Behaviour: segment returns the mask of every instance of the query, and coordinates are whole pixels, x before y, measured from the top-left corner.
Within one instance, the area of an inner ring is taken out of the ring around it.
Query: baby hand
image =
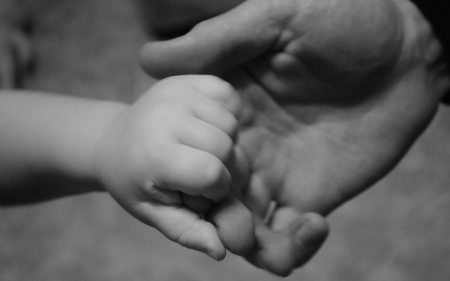
[[[237,131],[239,114],[242,106],[240,97],[228,83],[211,76],[180,76],[166,79],[156,84],[133,105],[114,117],[97,142],[93,159],[99,179],[115,199],[131,214],[144,223],[154,227],[170,239],[186,247],[204,252],[218,261],[225,257],[225,245],[234,252],[241,253],[250,250],[253,245],[254,231],[253,219],[249,211],[237,200],[228,198],[232,184],[232,175],[242,166],[239,162],[241,157],[235,151],[233,146]],[[216,229],[212,223],[204,220],[196,211],[196,202],[200,203],[198,209],[208,210],[207,199],[225,206],[215,208],[213,217],[226,227]]]

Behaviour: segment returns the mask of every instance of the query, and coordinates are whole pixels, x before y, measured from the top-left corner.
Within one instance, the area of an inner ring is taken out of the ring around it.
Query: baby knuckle
[[[208,161],[204,161],[204,165],[202,169],[202,176],[204,184],[206,189],[212,189],[216,190],[217,188],[221,189],[230,185],[230,179],[226,176],[226,171],[222,163],[216,158],[211,157]]]
[[[168,97],[179,96],[181,92],[181,89],[185,88],[184,81],[185,80],[180,77],[170,77],[162,80],[155,84],[152,88],[153,92],[155,96],[161,96]]]
[[[227,84],[227,82],[220,78],[216,76],[212,75],[203,75],[204,82],[208,82],[217,87],[217,86],[221,86],[221,84]],[[217,83],[216,85],[213,83]]]
[[[170,86],[174,84],[178,84],[186,79],[183,78],[183,76],[172,76],[163,79],[158,82],[158,84],[166,85]]]
[[[230,101],[235,100],[238,96],[237,92],[231,84],[222,80],[220,84],[218,84],[218,94],[222,101]]]
[[[222,142],[221,144],[222,148],[221,152],[218,158],[223,162],[227,162],[230,157],[232,156],[234,149],[234,144],[232,139],[230,138],[225,138]]]
[[[209,136],[205,137],[205,147],[207,147],[207,151],[217,157],[220,161],[224,162],[229,158],[231,153],[232,153],[233,149],[234,142],[232,138],[225,133],[224,132],[220,132],[220,134],[210,134]]]
[[[233,116],[225,121],[225,133],[231,137],[233,139],[234,139],[238,131],[239,127],[239,121]]]
[[[205,182],[213,184],[219,182],[222,176],[222,167],[221,163],[217,160],[211,157],[205,159],[202,164],[203,164],[202,175]]]
[[[243,103],[241,98],[237,92],[233,89],[232,89],[228,91],[218,91],[215,96],[216,101],[220,103],[225,109],[235,117],[239,117],[241,114]]]
[[[235,91],[232,85],[226,81],[218,77],[211,75],[203,75],[199,81],[200,82],[196,85],[201,87],[202,91],[207,95],[213,94],[216,98],[225,97],[233,96]]]

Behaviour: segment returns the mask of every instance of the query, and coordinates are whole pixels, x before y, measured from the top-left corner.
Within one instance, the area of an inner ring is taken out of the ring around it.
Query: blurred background
[[[215,262],[203,254],[188,250],[169,241],[158,232],[138,222],[124,211],[106,194],[89,194],[35,205],[0,209],[0,281],[32,280],[36,281],[71,280],[153,280],[159,281],[246,280],[278,280],[278,278],[251,266],[231,253],[221,262]],[[442,108],[433,123],[395,170],[370,190],[343,206],[329,217],[331,225],[331,235],[322,249],[310,263],[285,280],[336,280],[357,281],[382,280],[392,281],[401,280],[417,281],[448,280],[450,271],[450,109]],[[32,41],[37,57],[35,73],[24,83],[27,88],[74,95],[131,102],[155,81],[140,71],[137,56],[141,45],[151,39],[141,23],[132,0],[22,0],[23,7],[32,15],[33,25]]]

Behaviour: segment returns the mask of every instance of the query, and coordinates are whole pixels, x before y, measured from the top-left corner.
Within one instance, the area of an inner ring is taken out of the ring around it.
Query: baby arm
[[[30,203],[103,189],[93,172],[91,157],[96,141],[104,128],[111,118],[128,107],[124,104],[115,102],[91,100],[52,94],[27,91],[9,90],[0,90],[0,204],[6,205]]]
[[[132,106],[115,102],[89,100],[71,97],[15,91],[2,91],[0,95],[0,197],[0,204],[10,204],[25,203],[97,190],[107,190],[132,216],[157,229],[170,239],[184,246],[204,252],[216,259],[222,259],[225,255],[225,247],[238,254],[243,254],[252,248],[254,236],[253,220],[250,213],[238,200],[228,197],[232,183],[232,174],[236,174],[241,166],[235,154],[233,144],[241,105],[239,97],[227,83],[211,76],[187,76],[167,79],[157,84]],[[200,214],[191,211],[209,200],[217,203],[208,216],[211,222],[203,220]]]

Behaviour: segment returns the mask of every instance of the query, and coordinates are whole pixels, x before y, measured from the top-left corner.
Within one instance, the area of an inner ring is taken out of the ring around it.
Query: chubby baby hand
[[[159,82],[140,98],[137,102],[114,117],[99,137],[93,159],[96,173],[108,192],[131,214],[144,223],[156,228],[171,240],[189,248],[204,252],[216,260],[223,259],[227,249],[242,256],[252,248],[254,239],[254,224],[252,215],[237,198],[240,192],[237,186],[237,179],[243,183],[247,173],[244,157],[234,147],[242,104],[240,97],[230,85],[216,77],[191,75],[168,78]]]

